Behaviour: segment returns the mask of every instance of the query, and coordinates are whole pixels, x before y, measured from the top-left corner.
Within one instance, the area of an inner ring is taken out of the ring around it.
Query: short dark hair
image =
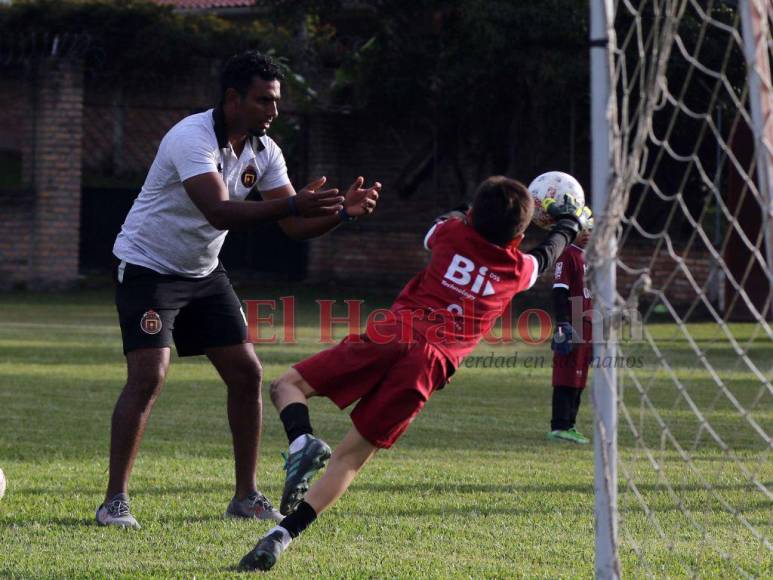
[[[478,187],[475,196],[472,213],[472,225],[483,237],[492,243],[502,246],[506,246],[516,237],[525,231],[531,220],[534,209],[534,202],[527,188],[519,181],[502,176],[492,176],[483,181]]]
[[[231,57],[226,61],[221,74],[221,88],[220,96],[222,101],[228,88],[233,88],[241,95],[245,95],[254,78],[258,76],[266,81],[277,80],[283,80],[284,76],[279,66],[271,57],[256,50],[247,50]]]

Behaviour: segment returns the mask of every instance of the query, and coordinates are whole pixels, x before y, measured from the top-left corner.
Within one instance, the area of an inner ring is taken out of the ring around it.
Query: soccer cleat
[[[286,475],[283,493],[280,505],[280,513],[286,516],[293,513],[308,491],[310,481],[318,471],[322,469],[331,456],[331,448],[323,441],[310,435],[306,435],[307,439],[305,445],[298,451],[285,456],[286,461],[285,465]]]
[[[578,444],[588,444],[590,443],[590,439],[582,434],[578,431],[577,431],[575,427],[572,427],[569,431],[575,435]]]
[[[556,441],[565,441],[583,445],[590,443],[589,439],[580,433],[573,427],[568,430],[556,430],[550,431],[547,435],[548,439]]]
[[[241,559],[239,566],[239,570],[244,571],[267,571],[271,569],[279,558],[286,547],[283,541],[283,535],[281,531],[272,531],[262,538],[253,549]]]
[[[123,493],[115,494],[109,501],[102,504],[96,511],[96,521],[99,526],[112,526],[124,528],[129,528],[140,529],[140,525],[130,512],[130,502],[127,494]]]
[[[226,517],[240,518],[247,519],[270,520],[279,522],[283,519],[281,515],[273,506],[267,498],[261,492],[254,492],[242,500],[237,500],[235,496],[229,504],[225,514]]]

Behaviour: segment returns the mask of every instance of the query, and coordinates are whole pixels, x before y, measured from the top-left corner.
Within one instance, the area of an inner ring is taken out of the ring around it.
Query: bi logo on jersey
[[[455,254],[444,276],[446,280],[463,287],[468,286],[472,281],[471,293],[483,296],[487,296],[495,294],[495,290],[490,281],[485,278],[489,277],[496,281],[499,277],[488,272],[488,268],[484,265],[478,269],[473,282],[473,274],[476,270],[476,264],[470,259],[458,254]]]

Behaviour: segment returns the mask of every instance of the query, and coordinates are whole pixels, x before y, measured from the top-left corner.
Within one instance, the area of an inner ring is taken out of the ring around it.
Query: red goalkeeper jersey
[[[563,288],[568,290],[570,299],[573,303],[582,304],[582,317],[584,321],[591,321],[592,301],[590,292],[586,285],[585,278],[586,265],[584,259],[584,250],[572,243],[564,251],[556,263],[555,267],[553,288]],[[569,311],[574,320],[577,306],[575,304]]]
[[[425,247],[432,252],[430,263],[405,286],[391,308],[403,321],[403,325],[410,323],[414,332],[419,332],[457,367],[492,327],[516,294],[533,286],[538,274],[537,260],[533,256],[521,252],[515,242],[506,248],[490,243],[471,226],[461,220],[452,218],[434,225],[425,238]]]

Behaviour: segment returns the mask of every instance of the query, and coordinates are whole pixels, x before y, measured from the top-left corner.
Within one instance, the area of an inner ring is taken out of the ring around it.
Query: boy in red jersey
[[[286,467],[287,471],[280,512],[286,516],[279,525],[270,530],[242,560],[239,567],[244,570],[269,570],[291,542],[344,493],[358,472],[379,448],[389,448],[405,431],[434,391],[441,389],[458,366],[501,315],[515,294],[532,287],[538,275],[548,269],[590,220],[590,211],[568,200],[559,206],[553,201],[548,211],[557,221],[545,241],[526,254],[517,249],[533,214],[533,201],[525,186],[514,180],[499,176],[486,179],[477,189],[471,212],[453,212],[434,225],[425,238],[425,247],[433,252],[429,265],[407,284],[383,320],[370,321],[365,335],[349,335],[341,343],[295,365],[271,385],[271,398],[279,413],[290,444]],[[317,395],[327,396],[342,409],[359,400],[351,415],[353,426],[336,449],[324,475],[309,489],[309,481],[332,455],[329,446],[313,435],[306,400]]]
[[[584,248],[591,232],[587,229],[580,233],[574,243],[568,246],[555,264],[553,291],[554,312],[556,329],[551,345],[554,352],[552,382],[553,388],[551,425],[548,439],[588,445],[589,439],[576,430],[575,424],[582,393],[587,383],[588,369],[593,355],[592,342],[591,295],[585,283],[585,271]],[[579,321],[578,328],[574,328],[571,321]]]

